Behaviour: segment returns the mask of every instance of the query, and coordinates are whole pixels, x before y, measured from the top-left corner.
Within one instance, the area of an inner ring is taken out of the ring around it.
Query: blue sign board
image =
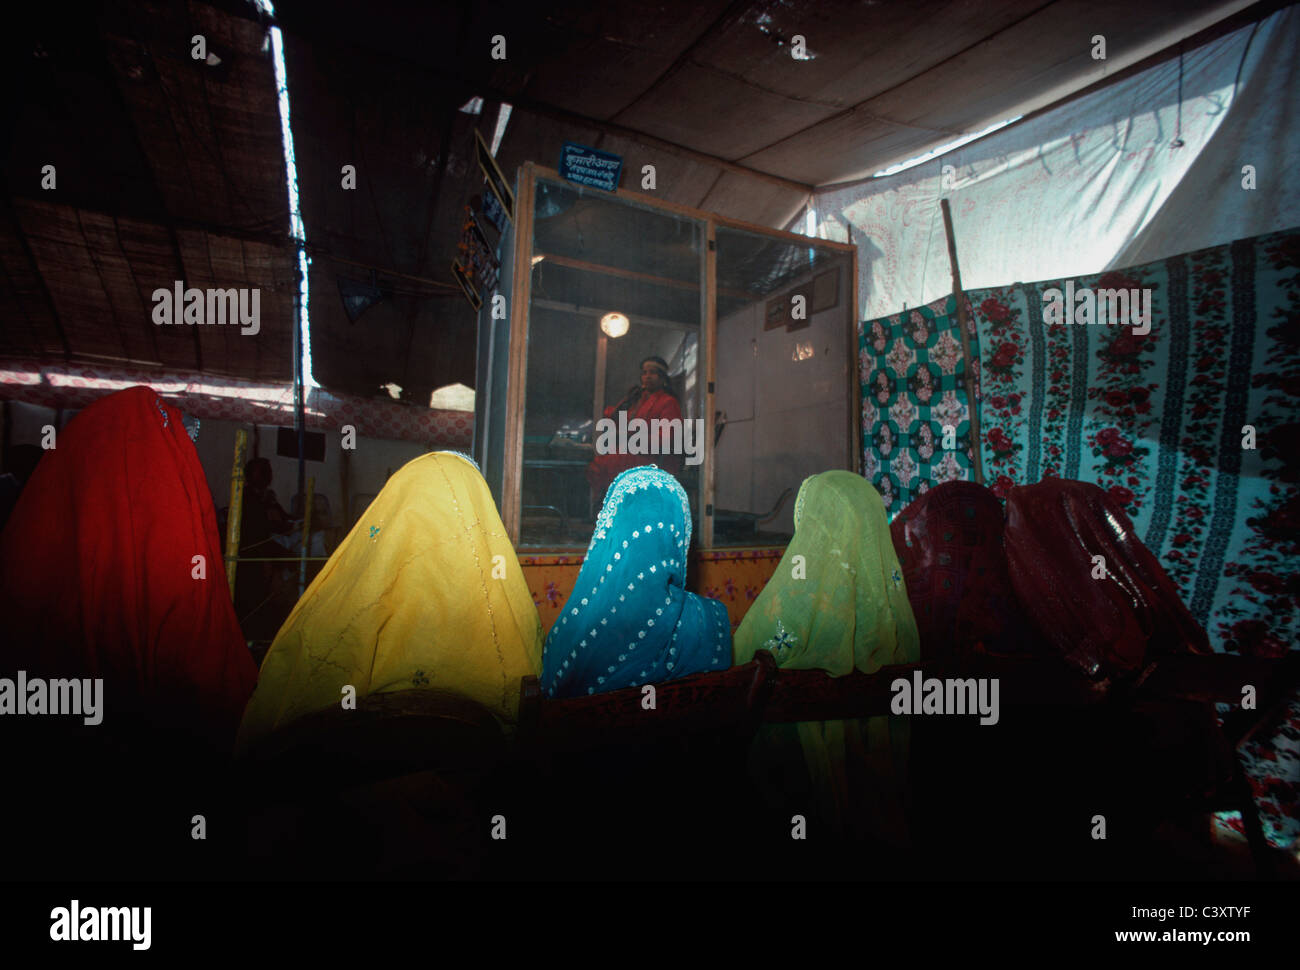
[[[618,187],[623,159],[619,156],[570,142],[565,142],[562,149],[559,170],[560,175],[571,182],[612,192]]]

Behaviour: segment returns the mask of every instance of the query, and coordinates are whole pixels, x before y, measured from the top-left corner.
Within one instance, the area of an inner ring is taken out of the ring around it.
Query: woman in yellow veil
[[[770,650],[782,670],[823,670],[834,678],[857,670],[871,674],[885,665],[917,662],[920,658],[919,636],[892,541],[883,501],[867,480],[848,471],[827,471],[803,481],[794,512],[795,533],[773,577],[744,618],[734,637],[734,663],[747,663],[759,649]],[[906,718],[883,716],[856,720],[764,725],[756,742],[752,767],[771,799],[796,809],[808,808],[826,835],[857,840],[866,838],[897,845],[907,842],[902,800],[908,743]]]
[[[237,743],[239,751],[296,719],[341,703],[347,685],[357,696],[425,688],[453,692],[482,705],[510,728],[517,719],[521,677],[541,674],[541,623],[514,551],[483,478],[469,458],[442,451],[418,457],[394,474],[317,576],[281,628],[263,662],[255,691],[245,710]]]

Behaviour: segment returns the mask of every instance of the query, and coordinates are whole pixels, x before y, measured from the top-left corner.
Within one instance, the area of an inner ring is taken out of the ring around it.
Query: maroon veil
[[[1139,540],[1125,512],[1096,484],[1049,478],[1034,485],[1013,488],[1008,498],[1005,540],[1012,581],[1024,611],[1038,629],[1039,636],[1070,663],[1094,679],[1137,671],[1147,654],[1209,653],[1207,637],[1180,599],[1175,586],[1150,550]]]

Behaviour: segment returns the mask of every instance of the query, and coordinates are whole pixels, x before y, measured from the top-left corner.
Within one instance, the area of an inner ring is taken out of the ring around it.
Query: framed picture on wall
[[[770,299],[766,305],[764,330],[768,331],[780,328],[788,323],[790,319],[790,293]]]
[[[815,313],[838,306],[840,271],[840,267],[835,267],[820,274],[814,278],[812,286],[811,312]]]
[[[804,298],[804,311],[801,319],[791,315],[786,327],[787,332],[792,332],[811,327],[811,319],[813,311],[811,307],[811,294],[809,285],[805,284],[801,288],[791,291],[787,296],[786,305],[790,306],[792,297],[799,295]]]

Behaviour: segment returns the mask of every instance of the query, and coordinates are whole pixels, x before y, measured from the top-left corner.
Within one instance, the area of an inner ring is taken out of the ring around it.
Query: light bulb
[[[611,338],[617,338],[627,333],[630,324],[627,316],[617,312],[611,312],[606,314],[601,318],[600,325],[603,332]]]

